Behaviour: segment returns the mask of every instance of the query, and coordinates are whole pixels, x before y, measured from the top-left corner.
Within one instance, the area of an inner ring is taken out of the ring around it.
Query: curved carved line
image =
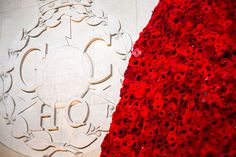
[[[23,45],[21,49],[15,50],[13,51],[17,53],[20,52],[28,45],[30,38],[26,38],[28,39],[26,40],[24,45]]]
[[[45,28],[38,34],[34,36],[30,35],[29,36],[33,38],[36,38],[40,36],[43,32],[47,30],[47,29],[46,25]],[[37,28],[36,26],[32,31]]]
[[[46,24],[46,26],[50,28],[54,28],[61,24],[61,21],[57,21],[57,23],[53,24],[55,25],[50,26]]]
[[[28,34],[32,31],[39,26],[40,20],[38,18],[37,24],[26,33]]]
[[[5,88],[5,83],[4,85],[5,81],[3,77],[1,77],[2,87],[3,87],[2,90],[3,95],[4,94],[9,92],[12,87],[13,82],[12,84],[13,80],[12,76],[10,72],[12,72],[14,69],[14,67],[11,67],[11,69],[10,67],[8,71],[7,69],[4,73],[4,75],[7,74],[11,75],[10,76],[10,82],[11,82],[10,86],[6,91]]]
[[[89,61],[91,64],[91,69],[92,71],[90,77],[93,77],[94,75],[94,68],[92,60],[88,53],[87,52],[83,54],[86,54],[87,58],[88,56]],[[82,65],[85,65],[83,63],[84,63],[83,59],[83,55],[82,57]],[[86,74],[86,73],[85,72],[85,74]]]
[[[72,21],[76,23],[79,23],[83,21],[84,19],[88,17],[89,16],[84,16],[82,19],[78,20],[73,19],[73,16],[71,20]]]
[[[86,122],[89,116],[90,110],[89,111],[89,107],[87,103],[87,102],[82,99],[76,99],[78,100],[74,100],[68,105],[67,114],[67,118],[68,118],[70,122],[72,127],[76,128],[86,125]],[[71,117],[70,114],[71,107],[77,104],[78,103],[82,103],[80,104],[86,105],[87,109],[87,113],[83,122],[80,124],[76,126],[74,124],[78,123],[79,122],[74,122]]]
[[[94,42],[99,40],[104,42],[108,45],[106,46],[111,46],[111,44],[106,42],[107,41],[102,38],[96,37],[91,40],[90,41],[85,47],[84,52],[85,53],[86,53],[88,49]]]
[[[36,88],[32,89],[28,89],[30,90],[22,89],[21,89],[23,92],[28,93],[32,93],[36,92]]]
[[[67,146],[69,146],[79,149],[84,149],[88,147],[92,144],[97,140],[97,136],[95,139],[85,146],[81,147],[78,147],[70,144]]]
[[[97,79],[99,80],[92,78],[89,80],[88,81],[90,84],[95,85],[103,82],[109,79],[110,77],[111,79],[112,73],[112,63],[110,66],[110,72],[107,76],[102,78],[103,79]],[[104,42],[108,45],[107,46],[111,46],[110,42],[109,44],[107,44],[105,40],[101,38],[93,38],[85,47],[84,51],[82,52],[88,54],[87,51],[90,46],[96,41],[100,41],[99,40]],[[89,59],[91,59],[90,56]],[[93,67],[93,64],[92,65]]]
[[[5,71],[7,72],[5,73],[9,73],[13,71],[14,69],[14,67],[10,67],[12,68],[8,68],[10,69]]]
[[[93,85],[99,84],[106,81],[111,78],[113,73],[112,68],[112,63],[110,66],[110,73],[105,77],[101,79],[98,79],[94,80],[96,79],[92,79],[88,82]]]
[[[49,152],[45,153],[47,154],[42,157],[49,157],[53,156],[56,152],[60,151],[64,152],[63,151],[65,152],[67,150],[57,150],[55,146],[53,146],[53,149],[48,151]]]
[[[96,16],[90,16],[92,17],[88,17],[88,19],[86,20],[88,20],[95,17],[96,18],[98,18],[102,20],[98,22],[93,24],[94,23],[91,23],[87,21],[87,24],[91,26],[97,26],[101,24],[103,21],[104,23],[103,19],[100,18]]]
[[[43,14],[44,14],[49,11],[55,9],[63,8],[64,7],[71,6],[79,4],[80,3],[75,3],[71,2],[70,4],[66,4],[55,7],[51,8],[43,8],[48,10],[43,10],[42,8],[43,6],[40,7],[42,15]],[[46,5],[45,4],[45,6],[46,6]]]
[[[21,116],[25,122],[26,123],[27,131],[26,129],[27,133],[29,130],[29,126],[27,120],[22,116]]]
[[[90,40],[90,42],[86,45],[84,49],[83,54],[87,54],[90,61],[91,61],[92,65],[92,76],[90,77],[93,77],[94,73],[94,68],[93,63],[91,58],[87,52],[88,49],[93,43],[94,42],[98,40],[106,42],[105,41],[105,40],[101,38],[92,38],[94,39]]]
[[[1,94],[3,94],[5,90],[3,89],[5,89],[4,80],[1,76],[0,78],[2,83],[2,87]]]
[[[40,6],[40,10],[43,6],[44,7],[50,4],[51,3],[56,2],[58,0],[55,0],[48,2]]]
[[[9,97],[12,99],[13,105],[13,109],[11,114],[11,118],[15,112],[16,104],[16,103],[12,96]]]
[[[10,83],[11,81],[9,88],[3,93],[7,93],[11,90],[13,83],[13,79],[11,74],[9,74],[10,76]]]
[[[30,48],[30,49],[26,51],[21,60],[20,65],[20,71],[19,75],[20,73],[20,78],[22,82],[26,85],[27,85],[24,80],[23,78],[22,71],[23,65],[25,60],[30,53],[36,51],[40,51],[40,49],[36,48]]]
[[[51,142],[53,142],[53,139],[51,134],[47,131],[44,132],[47,132],[50,138]]]

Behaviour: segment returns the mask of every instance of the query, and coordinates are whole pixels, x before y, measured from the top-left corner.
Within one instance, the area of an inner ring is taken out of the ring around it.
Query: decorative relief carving
[[[1,69],[0,78],[1,79],[0,108],[1,117],[5,120],[5,124],[4,128],[10,128],[11,136],[16,139],[20,140],[33,150],[35,150],[35,154],[27,154],[35,156],[47,156],[60,155],[61,152],[67,152],[66,156],[73,156],[85,153],[99,147],[102,140],[109,128],[110,120],[119,96],[119,89],[113,96],[117,98],[112,100],[108,91],[117,88],[117,84],[122,82],[124,70],[126,67],[132,45],[132,41],[128,33],[124,32],[118,19],[112,16],[106,14],[101,10],[92,6],[92,0],[38,0],[39,8],[41,15],[33,28],[27,29],[22,29],[22,33],[21,37],[13,47],[8,50],[9,60],[9,65],[5,69]],[[101,67],[94,64],[94,57],[98,56],[101,50],[96,48],[97,42],[109,51],[112,50],[116,55],[116,62],[108,63],[105,69],[96,70]],[[80,34],[73,33],[73,28],[80,28],[79,23],[87,23],[87,27],[91,27],[91,31],[97,30],[96,33],[89,37],[87,42],[81,45],[75,44],[78,39],[74,38]],[[54,31],[63,34],[63,29],[69,29],[69,34],[62,35],[62,39],[54,39],[59,41],[63,41],[61,45],[51,45],[50,42],[42,40],[44,35],[50,36],[50,33]],[[69,20],[69,24],[64,24],[69,28],[59,26]],[[29,66],[33,68],[33,71],[28,71]],[[88,51],[93,48],[93,53]],[[98,71],[103,71],[98,75]],[[43,47],[42,42],[46,43]]]

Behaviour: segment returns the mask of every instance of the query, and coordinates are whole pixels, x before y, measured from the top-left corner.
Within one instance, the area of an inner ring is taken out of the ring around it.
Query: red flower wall
[[[135,45],[125,74],[125,78],[120,94],[121,98],[113,115],[110,131],[105,138],[102,144],[102,150],[101,157],[160,157],[164,156],[173,157],[183,156],[196,157],[227,157],[236,156],[236,0],[160,0],[152,15],[151,19],[148,24],[144,29]]]

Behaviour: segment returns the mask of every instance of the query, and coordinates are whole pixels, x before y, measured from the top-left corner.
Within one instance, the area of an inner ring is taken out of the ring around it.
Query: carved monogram
[[[36,152],[38,152],[36,156],[51,156],[65,152],[72,156],[85,153],[99,147],[105,135],[109,128],[112,114],[119,99],[119,88],[123,80],[123,75],[126,68],[132,46],[132,41],[128,33],[122,30],[120,22],[117,18],[106,14],[101,10],[93,6],[92,0],[38,0],[40,15],[37,23],[33,28],[27,29],[22,29],[22,34],[19,40],[8,50],[9,60],[8,65],[4,65],[0,74],[1,83],[0,104],[0,109],[1,117],[5,120],[5,124],[4,128],[10,129],[11,136],[20,140]],[[88,28],[88,35],[74,33],[81,28]],[[107,55],[106,53],[110,53],[110,57],[114,57],[113,62],[109,62],[109,57],[101,58]],[[33,72],[29,70],[33,68]]]

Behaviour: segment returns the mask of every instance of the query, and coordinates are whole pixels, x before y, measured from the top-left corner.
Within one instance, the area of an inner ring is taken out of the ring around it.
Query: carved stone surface
[[[131,35],[125,31],[119,19],[111,15],[106,13],[101,9],[95,6],[93,0],[38,0],[39,16],[34,26],[27,28],[23,28],[19,37],[7,51],[9,59],[1,63],[0,72],[0,124],[1,130],[0,141],[20,153],[32,156],[58,156],[56,157],[83,155],[91,151],[99,148],[102,141],[109,128],[111,120],[111,116],[119,99],[119,92],[123,79],[123,75],[126,68],[132,47],[132,43]]]

